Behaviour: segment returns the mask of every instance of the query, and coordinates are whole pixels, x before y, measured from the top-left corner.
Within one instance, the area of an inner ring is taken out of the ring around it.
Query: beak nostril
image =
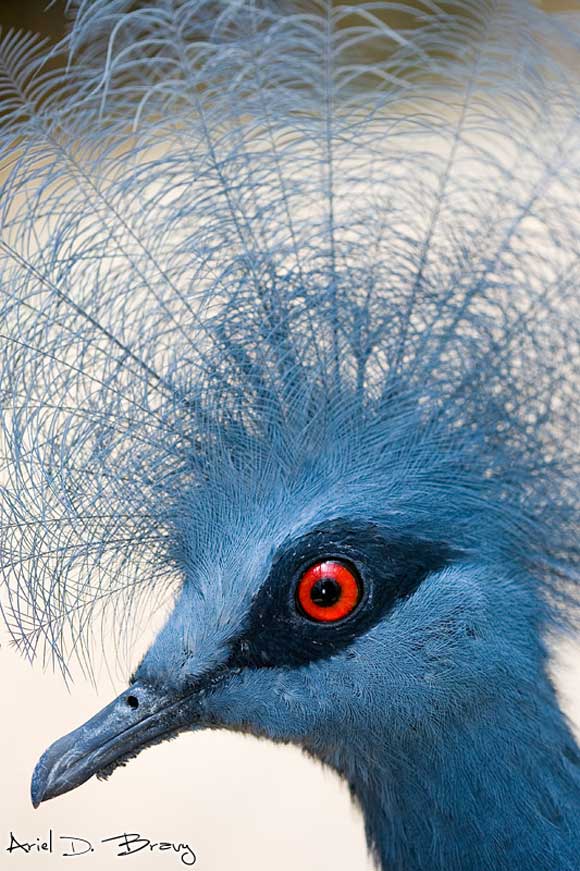
[[[126,697],[126,702],[128,706],[134,709],[138,708],[139,704],[139,701],[137,697],[133,695],[130,695]]]

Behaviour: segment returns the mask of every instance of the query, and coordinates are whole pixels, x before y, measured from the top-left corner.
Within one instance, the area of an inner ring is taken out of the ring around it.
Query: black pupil
[[[325,607],[329,607],[335,605],[340,599],[342,591],[340,584],[333,578],[321,578],[312,586],[310,594],[312,602],[318,606]]]

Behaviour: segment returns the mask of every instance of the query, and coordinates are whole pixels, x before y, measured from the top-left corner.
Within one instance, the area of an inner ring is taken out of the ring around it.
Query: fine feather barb
[[[184,552],[203,550],[208,523],[226,529],[233,503],[243,512],[275,478],[289,488],[305,464],[322,463],[334,488],[355,493],[372,514],[384,509],[386,480],[394,509],[420,495],[417,517],[446,537],[451,521],[442,502],[455,504],[454,543],[466,549],[498,547],[528,565],[555,616],[577,596],[577,417],[580,134],[578,76],[569,60],[578,50],[576,18],[549,17],[524,0],[389,2],[158,0],[141,8],[124,0],[79,0],[68,5],[73,27],[58,47],[12,31],[0,39],[0,358],[0,557],[4,594],[0,603],[11,637],[29,658],[40,655],[68,674],[73,661],[90,673],[96,648],[112,636],[115,657],[127,654],[129,633],[184,582]]]

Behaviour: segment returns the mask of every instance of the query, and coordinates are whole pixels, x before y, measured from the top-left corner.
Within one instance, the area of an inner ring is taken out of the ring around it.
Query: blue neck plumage
[[[383,871],[517,871],[536,868],[546,871],[576,871],[580,866],[580,754],[557,703],[553,687],[544,672],[539,673],[535,691],[502,699],[494,710],[473,709],[473,716],[461,718],[461,724],[451,722],[436,735],[419,726],[395,746],[386,744],[383,758],[372,772],[358,768],[345,773],[364,814],[368,839]]]

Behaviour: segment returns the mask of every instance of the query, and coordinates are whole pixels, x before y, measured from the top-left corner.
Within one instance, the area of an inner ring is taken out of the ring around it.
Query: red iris
[[[316,563],[306,570],[299,580],[296,593],[298,602],[305,615],[319,622],[334,622],[342,619],[349,615],[356,607],[360,600],[362,591],[360,581],[354,571],[345,564],[336,560],[327,560]]]

